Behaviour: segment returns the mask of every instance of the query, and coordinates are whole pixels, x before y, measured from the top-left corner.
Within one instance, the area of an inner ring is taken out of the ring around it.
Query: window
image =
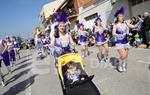
[[[98,16],[98,13],[94,13],[96,14],[93,14],[87,17],[85,17],[85,20],[88,21],[93,19]]]
[[[143,2],[143,0],[137,0],[137,2],[135,3],[139,4]]]
[[[129,0],[129,1],[132,6],[145,2],[150,0]]]

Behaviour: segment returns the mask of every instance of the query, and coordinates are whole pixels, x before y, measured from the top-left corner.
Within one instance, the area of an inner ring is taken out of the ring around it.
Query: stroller
[[[93,84],[92,80],[94,76],[95,75],[91,76],[88,76],[84,70],[84,65],[82,59],[78,53],[67,53],[69,54],[65,54],[59,57],[58,60],[58,72],[61,84],[64,94],[65,95],[101,95],[94,83]],[[67,68],[67,64],[70,62],[74,62],[74,63],[77,67],[78,68],[82,71],[82,75],[80,76],[84,77],[84,80],[80,80],[72,82],[69,82],[71,81],[67,79],[65,73],[66,75]]]

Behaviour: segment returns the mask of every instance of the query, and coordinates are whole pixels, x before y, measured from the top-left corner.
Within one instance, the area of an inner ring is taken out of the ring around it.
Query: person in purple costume
[[[115,35],[116,43],[116,47],[120,56],[119,60],[119,64],[117,68],[119,72],[123,72],[127,70],[127,63],[128,53],[130,46],[128,43],[127,34],[128,29],[131,28],[131,29],[136,28],[142,23],[142,20],[140,20],[137,24],[133,25],[128,23],[124,21],[124,9],[126,8],[122,7],[118,10],[117,11],[114,16],[116,17],[116,21],[113,27],[113,30],[112,30],[114,37]]]
[[[107,44],[108,40],[105,35],[104,33],[104,29],[101,23],[102,21],[100,17],[99,16],[95,19],[94,23],[95,23],[94,29],[94,33],[96,37],[96,43],[98,47],[99,51],[99,54],[98,52],[97,56],[99,60],[99,62],[108,62],[109,60],[108,54],[109,50],[108,43]]]
[[[66,13],[62,12],[58,12],[56,15],[56,21],[54,21],[58,23],[55,27],[55,32],[53,36],[51,37],[51,41],[50,46],[55,48],[52,49],[55,49],[54,52],[53,51],[55,57],[58,57],[65,53],[67,53],[71,52],[71,46],[74,47],[75,45],[71,36],[66,30],[69,30],[67,29],[66,28],[66,24],[68,20],[67,15]]]
[[[18,54],[19,60],[21,58],[20,55],[20,51],[19,53],[20,47],[20,46],[18,42],[17,43],[17,39],[14,35],[12,38],[12,43],[13,41],[15,54],[17,56]]]
[[[79,40],[80,40],[81,48],[82,57],[87,57],[85,56],[89,55],[88,47],[87,38],[87,33],[89,32],[85,31],[84,26],[82,23],[79,23],[78,26]]]
[[[6,37],[6,41],[8,48],[9,58],[11,67],[12,66],[14,66],[16,62],[16,57],[14,47],[14,45],[10,37]]]
[[[0,55],[3,62],[7,68],[7,69],[10,74],[11,71],[9,58],[9,54],[7,48],[8,48],[7,44],[5,40],[0,39]]]

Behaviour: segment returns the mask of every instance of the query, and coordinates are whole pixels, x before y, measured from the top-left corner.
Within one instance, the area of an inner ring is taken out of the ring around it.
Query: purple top
[[[106,39],[104,35],[104,29],[101,27],[97,33],[96,31],[96,41],[98,42],[102,42],[106,41]]]
[[[87,32],[86,31],[82,31],[81,33],[80,31],[80,42],[86,42],[87,38],[87,36],[86,38]]]
[[[55,46],[58,47],[60,47],[62,50],[62,52],[69,52],[70,50],[70,37],[69,33],[66,34],[67,38],[64,42],[62,39],[58,38],[56,38]]]
[[[125,23],[123,26],[119,26],[117,23],[116,28],[116,35],[117,33],[116,38],[116,43],[119,43],[124,44],[128,43],[127,36],[128,27]]]
[[[4,48],[4,43],[6,43],[6,41],[0,39],[0,54],[1,54]]]

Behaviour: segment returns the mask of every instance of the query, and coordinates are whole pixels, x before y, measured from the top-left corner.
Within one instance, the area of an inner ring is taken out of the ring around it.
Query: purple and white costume
[[[87,35],[86,37],[87,33],[86,31],[82,31],[82,33],[80,30],[80,37],[79,35],[80,41],[81,46],[82,45],[86,45],[87,43]]]
[[[50,40],[44,39],[42,39],[42,42],[45,47],[49,46],[50,42]]]
[[[127,35],[128,28],[127,24],[122,25],[124,26],[120,26],[117,24],[115,25],[116,29],[116,36],[115,34],[116,48],[118,49],[127,48],[131,48],[131,47],[128,42]]]
[[[9,57],[10,61],[16,61],[16,58],[14,48],[14,44],[12,42],[8,42],[10,43],[7,43],[8,47]]]
[[[3,53],[2,52],[4,48],[4,44],[7,43],[5,41],[0,39],[0,55],[5,65],[8,66],[10,65],[9,56],[9,54],[7,50]]]
[[[101,27],[97,33],[96,31],[96,44],[99,45],[103,45],[104,44],[108,42],[106,41],[108,41],[104,35],[104,29],[102,28]]]
[[[62,39],[58,38],[57,37],[55,43],[55,47],[56,47],[60,49],[59,51],[55,51],[55,56],[58,57],[65,53],[70,53],[71,52],[70,45],[70,39],[69,41],[70,37],[69,33],[66,34],[67,38],[64,42]]]
[[[19,49],[20,48],[19,43],[16,42],[18,41],[15,41],[13,42],[14,46],[15,49]]]

